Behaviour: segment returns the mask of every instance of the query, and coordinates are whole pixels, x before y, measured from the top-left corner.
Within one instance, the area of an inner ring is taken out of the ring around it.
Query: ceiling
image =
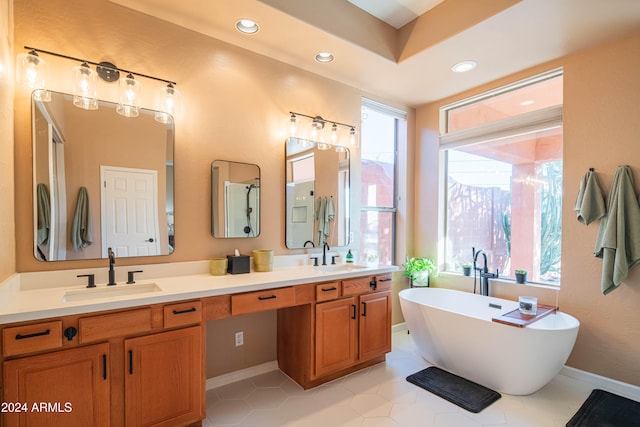
[[[119,4],[360,89],[387,101],[416,106],[437,100],[525,69],[616,38],[640,29],[640,0],[456,0],[189,0],[178,2],[174,0],[109,0]],[[260,32],[246,36],[235,29],[235,22],[242,18],[252,19],[260,25]],[[475,70],[461,74],[451,72],[452,65],[460,61],[472,59],[479,64]],[[322,51],[330,51],[335,57],[334,62],[322,64],[315,61],[313,56]]]

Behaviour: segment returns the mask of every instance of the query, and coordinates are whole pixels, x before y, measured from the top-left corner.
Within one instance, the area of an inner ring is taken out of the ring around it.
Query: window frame
[[[464,99],[440,107],[439,167],[440,173],[439,200],[441,200],[439,212],[440,221],[438,225],[439,237],[438,258],[442,261],[438,262],[444,273],[458,273],[447,269],[448,263],[446,258],[448,229],[448,187],[449,183],[448,150],[470,145],[486,143],[508,137],[522,135],[557,128],[563,128],[563,104],[544,108],[537,110],[452,132],[446,132],[448,127],[448,112],[454,109],[465,106],[547,80],[563,76],[563,68],[557,68],[552,70]],[[561,275],[558,283],[538,282],[533,282],[545,286],[560,287]]]
[[[393,173],[394,175],[393,202],[393,206],[388,207],[378,206],[370,206],[360,205],[360,214],[358,218],[359,221],[363,213],[369,212],[390,213],[392,217],[391,235],[391,264],[396,262],[397,247],[396,240],[399,193],[399,171],[398,164],[400,136],[399,127],[399,120],[407,121],[407,113],[401,110],[363,97],[361,100],[361,106],[378,112],[386,115],[394,119]],[[361,141],[360,154],[360,162],[362,162],[362,149],[363,141]],[[362,184],[360,190],[363,191]],[[361,246],[363,242],[359,242]]]

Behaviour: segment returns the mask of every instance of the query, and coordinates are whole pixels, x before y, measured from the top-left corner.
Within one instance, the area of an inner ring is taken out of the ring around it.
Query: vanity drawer
[[[138,334],[151,331],[152,329],[152,314],[150,308],[139,309],[115,313],[99,315],[81,318],[78,320],[79,338],[79,343],[85,343],[109,339],[112,338]]]
[[[293,287],[281,288],[235,295],[231,296],[231,309],[232,315],[236,315],[256,312],[281,308],[295,305],[295,292]]]
[[[330,282],[316,285],[316,301],[321,302],[336,299],[340,296],[340,286],[339,282]]]
[[[185,302],[167,305],[164,306],[164,327],[168,328],[193,324],[202,322],[202,302],[198,299],[197,301]]]
[[[391,272],[386,274],[378,275],[375,278],[377,285],[375,290],[380,291],[385,290],[389,290],[391,289],[392,281],[392,276]]]
[[[342,283],[342,295],[345,296],[359,295],[360,294],[371,292],[372,288],[369,284],[375,279],[369,276],[367,277],[363,277],[351,279],[343,280]]]
[[[62,346],[62,321],[52,321],[28,325],[6,328],[2,332],[2,341],[3,355],[4,357],[27,353],[58,348]]]

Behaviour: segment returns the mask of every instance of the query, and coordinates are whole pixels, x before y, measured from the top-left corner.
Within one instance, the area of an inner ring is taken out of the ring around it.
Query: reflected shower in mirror
[[[339,147],[296,138],[288,138],[285,145],[286,177],[286,247],[291,249],[322,245],[325,241],[331,246],[345,246],[349,243],[350,231],[350,206],[349,202],[350,168],[350,155],[347,147]]]
[[[260,232],[260,169],[257,165],[223,160],[217,160],[212,163],[212,235],[217,238],[250,238],[257,237]]]
[[[45,102],[32,98],[34,210],[34,256],[40,261],[56,261],[107,258],[110,246],[118,257],[169,255],[174,251],[174,190],[173,179],[174,129],[173,120],[163,124],[154,120],[154,110],[140,109],[140,115],[133,119],[116,114],[116,103],[99,101],[99,108],[92,111],[74,107],[72,95],[51,91],[51,102]]]

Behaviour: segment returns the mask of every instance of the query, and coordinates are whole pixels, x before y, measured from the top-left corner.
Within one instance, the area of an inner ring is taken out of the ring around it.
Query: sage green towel
[[[48,241],[50,229],[50,198],[48,189],[46,185],[40,182],[37,186],[37,244],[46,244]]]
[[[580,189],[575,204],[574,209],[577,213],[577,220],[584,224],[588,225],[592,222],[600,219],[606,215],[606,207],[603,194],[598,182],[597,176],[595,172],[590,170],[581,178]]]
[[[85,187],[81,187],[79,191],[75,212],[72,224],[71,239],[74,251],[80,251],[92,244],[93,240],[92,219],[89,204],[89,199],[87,190]]]
[[[615,173],[609,194],[607,206],[609,210],[607,214],[601,221],[595,249],[595,256],[603,259],[601,290],[605,295],[617,288],[626,278],[630,269],[640,261],[640,206],[633,185],[633,178],[629,166],[619,166]]]

